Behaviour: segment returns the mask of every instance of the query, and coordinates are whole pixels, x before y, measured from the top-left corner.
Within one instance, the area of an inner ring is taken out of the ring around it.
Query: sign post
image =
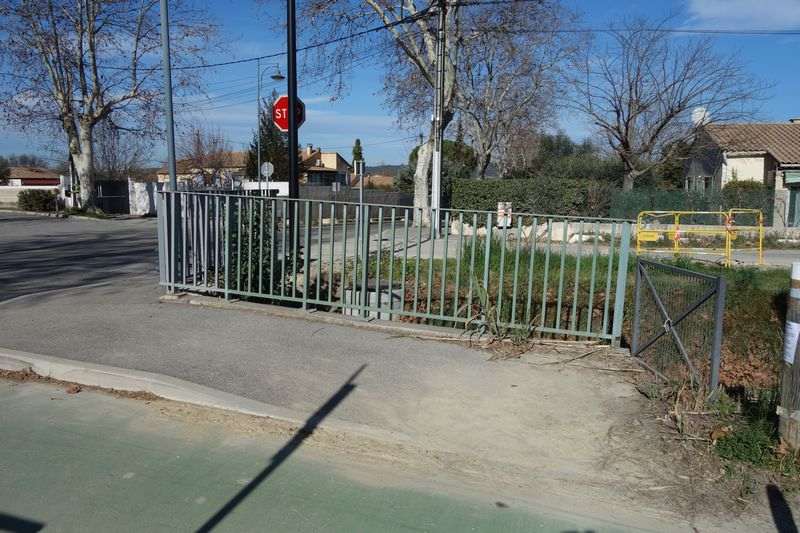
[[[260,175],[264,177],[266,181],[267,196],[270,196],[269,189],[269,178],[273,175],[274,171],[274,165],[270,162],[265,162],[261,164],[259,171],[260,171]],[[260,191],[262,195],[263,197],[263,191]],[[261,180],[258,181],[261,183]]]

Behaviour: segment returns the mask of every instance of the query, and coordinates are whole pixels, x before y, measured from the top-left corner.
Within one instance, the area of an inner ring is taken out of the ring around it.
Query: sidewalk
[[[682,472],[653,441],[643,401],[624,373],[593,370],[576,365],[540,364],[553,361],[534,353],[520,360],[488,362],[489,354],[454,343],[418,340],[380,332],[304,320],[157,302],[161,291],[149,276],[118,276],[114,284],[31,295],[0,305],[0,347],[162,374],[272,405],[282,415],[302,422],[326,403],[332,392],[363,366],[354,389],[326,418],[325,423],[368,428],[384,437],[367,447],[342,437],[330,446],[373,458],[402,472],[416,469],[431,481],[453,476],[464,486],[478,487],[535,504],[649,529],[686,531],[694,524],[724,524],[723,531],[748,531],[751,524],[732,523],[728,516],[697,516],[687,509],[699,509],[694,494],[683,489]],[[581,361],[611,368],[626,364],[621,360],[589,360]],[[713,495],[713,488],[696,488]]]
[[[244,432],[208,422],[216,413],[162,401],[144,402],[91,391],[69,394],[54,385],[0,381],[0,424],[4,428],[0,438],[0,526],[1,530],[82,532],[87,531],[314,531],[557,531],[591,529],[620,530],[612,525],[584,518],[529,512],[511,499],[500,503],[486,496],[447,496],[433,492],[408,479],[402,480],[384,469],[370,472],[371,484],[359,479],[358,468],[346,457],[318,451],[313,445],[291,447],[295,439],[265,430]]]

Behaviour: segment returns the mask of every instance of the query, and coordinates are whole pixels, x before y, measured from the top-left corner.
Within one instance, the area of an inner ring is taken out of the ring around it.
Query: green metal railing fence
[[[171,291],[191,291],[337,312],[353,316],[474,327],[490,322],[497,327],[525,329],[534,334],[606,339],[616,343],[620,340],[625,297],[631,227],[630,221],[528,214],[500,218],[492,211],[440,210],[441,233],[437,234],[428,225],[418,224],[424,214],[420,208],[195,192],[163,192],[159,193],[158,221],[161,284]]]

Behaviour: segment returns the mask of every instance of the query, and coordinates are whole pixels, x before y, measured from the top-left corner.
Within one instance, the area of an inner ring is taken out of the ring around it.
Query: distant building
[[[353,167],[346,159],[337,152],[327,152],[318,147],[309,144],[299,151],[300,183],[311,185],[329,185],[333,183],[339,183],[343,185],[351,185],[351,176],[353,172]]]
[[[8,186],[60,186],[60,181],[59,176],[55,171],[40,167],[18,166],[12,166],[8,180]]]
[[[237,151],[228,151],[215,156],[208,157],[206,162],[198,163],[192,159],[183,159],[176,161],[176,177],[178,181],[193,182],[197,185],[222,185],[229,184],[235,181],[240,181],[245,178],[247,157],[247,152]],[[160,168],[157,173],[157,179],[159,183],[169,182],[169,174],[166,165]]]
[[[389,190],[394,189],[395,177],[393,176],[382,174],[367,174],[364,178],[364,188],[369,188]],[[353,177],[351,180],[351,187],[359,187],[359,181],[357,177]]]
[[[792,189],[800,185],[800,119],[793,119],[786,123],[711,124],[701,128],[694,143],[694,152],[686,167],[686,188],[690,190],[720,190],[729,182],[735,180],[756,181],[774,189]]]

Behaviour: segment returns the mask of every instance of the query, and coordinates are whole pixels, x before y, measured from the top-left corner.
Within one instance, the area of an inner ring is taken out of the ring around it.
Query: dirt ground
[[[430,395],[421,395],[412,403],[391,405],[391,400],[373,396],[374,409],[392,413],[404,429],[402,438],[388,439],[351,432],[317,429],[303,442],[321,457],[335,455],[342,471],[364,483],[387,485],[412,485],[455,492],[464,491],[513,495],[516,504],[530,502],[559,509],[578,509],[584,513],[652,530],[745,531],[770,529],[769,509],[760,498],[740,499],[735,480],[728,479],[710,445],[687,440],[676,431],[659,406],[646,399],[635,388],[643,370],[620,351],[589,344],[540,345],[523,350],[512,346],[493,346],[486,357],[493,360],[494,387],[501,382],[505,388],[490,394],[480,385],[481,376],[461,375],[455,380],[446,367],[427,376]],[[289,439],[299,430],[299,425],[168,401],[146,395],[108,391],[113,394],[140,399],[167,418],[190,422],[200,432],[209,425],[225,425],[231,442],[266,435]],[[30,374],[4,373],[5,379],[43,379]],[[54,381],[55,386],[68,388],[73,385]]]

